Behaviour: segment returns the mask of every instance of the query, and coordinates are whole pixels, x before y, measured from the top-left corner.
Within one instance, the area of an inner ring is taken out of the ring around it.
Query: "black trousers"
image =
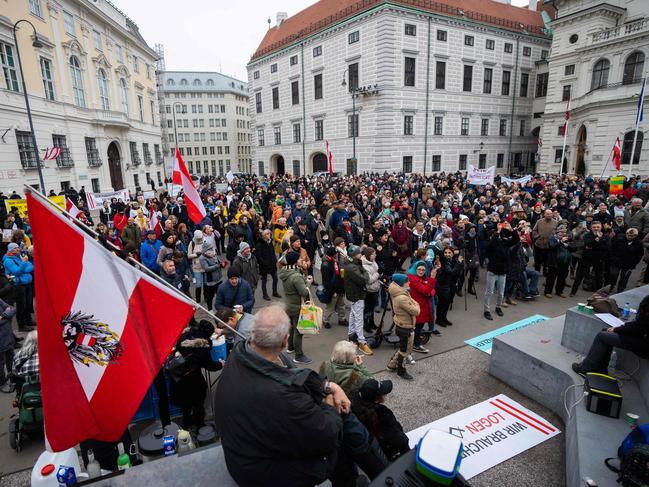
[[[534,266],[536,271],[540,272],[542,267],[545,263],[547,259],[547,255],[548,249],[544,249],[534,246]]]
[[[181,407],[183,419],[183,428],[186,429],[194,425],[198,429],[205,425],[204,421],[205,415],[205,410],[203,404],[195,404]]]
[[[16,317],[19,328],[29,326],[31,319],[31,314],[33,311],[33,302],[32,285],[15,285],[14,287],[16,304]]]
[[[447,321],[447,314],[454,297],[454,293],[453,292],[447,296],[438,294],[437,297],[438,299],[436,311],[436,321],[438,324],[443,323]]]
[[[375,307],[378,302],[379,296],[379,292],[367,292],[364,302],[364,315],[366,324],[373,327],[375,325],[374,312]]]
[[[13,348],[8,350],[0,353],[0,385],[3,385],[6,381],[8,375],[12,372],[13,354],[14,356]],[[6,367],[6,373],[4,372]]]
[[[205,300],[208,310],[212,310],[214,306],[214,299],[218,286],[214,285],[215,286],[209,286],[205,285],[204,288],[204,294]]]
[[[553,294],[553,287],[557,295],[562,294],[565,288],[566,284],[566,279],[568,275],[569,270],[569,266],[567,264],[556,267],[552,266],[548,267],[548,273],[546,277],[544,293],[547,294]]]
[[[576,293],[584,278],[591,268],[595,276],[594,287],[595,291],[602,287],[603,275],[603,262],[590,263],[583,260],[579,261],[576,273],[575,280],[572,287],[571,294],[576,294]]]
[[[629,278],[633,269],[624,269],[619,267],[612,263],[611,262],[607,276],[607,284],[613,286],[617,285],[617,292],[619,293],[625,290],[628,283]]]

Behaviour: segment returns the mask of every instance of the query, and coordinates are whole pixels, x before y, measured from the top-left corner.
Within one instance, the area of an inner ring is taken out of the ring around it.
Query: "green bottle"
[[[118,445],[118,453],[119,455],[117,459],[117,466],[118,470],[124,470],[131,467],[131,464],[129,455],[125,453],[124,444],[120,442]]]

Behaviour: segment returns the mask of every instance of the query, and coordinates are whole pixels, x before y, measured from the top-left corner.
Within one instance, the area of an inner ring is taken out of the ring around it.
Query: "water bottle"
[[[608,369],[610,370],[614,370],[616,369],[617,359],[617,355],[615,350],[614,349],[609,360]]]
[[[118,451],[117,466],[118,470],[124,470],[131,467],[130,457],[125,452],[124,444],[120,442],[118,445]]]
[[[622,311],[622,318],[626,319],[629,318],[630,314],[630,306],[629,302],[626,302]]]
[[[179,454],[180,453],[188,451],[195,448],[195,446],[192,440],[191,436],[189,432],[185,430],[179,430],[177,435],[178,441],[178,446],[177,450]]]
[[[101,468],[99,462],[95,458],[93,450],[89,449],[87,453],[88,457],[88,463],[86,468],[89,478],[96,478],[101,476]]]

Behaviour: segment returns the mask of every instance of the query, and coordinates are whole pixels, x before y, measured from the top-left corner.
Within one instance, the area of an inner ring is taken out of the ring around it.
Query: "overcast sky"
[[[174,70],[219,71],[247,82],[246,65],[268,28],[268,17],[274,27],[277,12],[282,11],[286,12],[291,16],[312,4],[312,0],[144,0],[110,0],[138,25],[141,33],[151,47],[158,43],[164,44],[166,70]],[[513,5],[528,5],[528,0],[512,0]]]

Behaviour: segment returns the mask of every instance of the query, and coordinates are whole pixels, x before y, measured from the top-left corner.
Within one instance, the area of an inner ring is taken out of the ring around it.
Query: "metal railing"
[[[603,90],[613,89],[622,86],[629,86],[642,83],[642,78],[638,78],[636,79],[627,79],[620,82],[610,83],[603,84],[592,89],[582,96],[586,96],[596,91]]]
[[[73,161],[68,147],[62,147],[60,155],[56,159],[57,167],[62,168],[69,168],[75,166]]]
[[[98,167],[102,165],[102,163],[101,159],[99,155],[99,150],[97,149],[87,149],[88,166],[93,167]]]
[[[622,36],[629,35],[649,29],[649,19],[643,19],[638,21],[604,30],[596,33],[592,34],[592,42],[595,43],[604,41]]]
[[[132,151],[131,154],[131,162],[133,166],[138,166],[140,165],[142,161],[141,159],[138,151]]]

